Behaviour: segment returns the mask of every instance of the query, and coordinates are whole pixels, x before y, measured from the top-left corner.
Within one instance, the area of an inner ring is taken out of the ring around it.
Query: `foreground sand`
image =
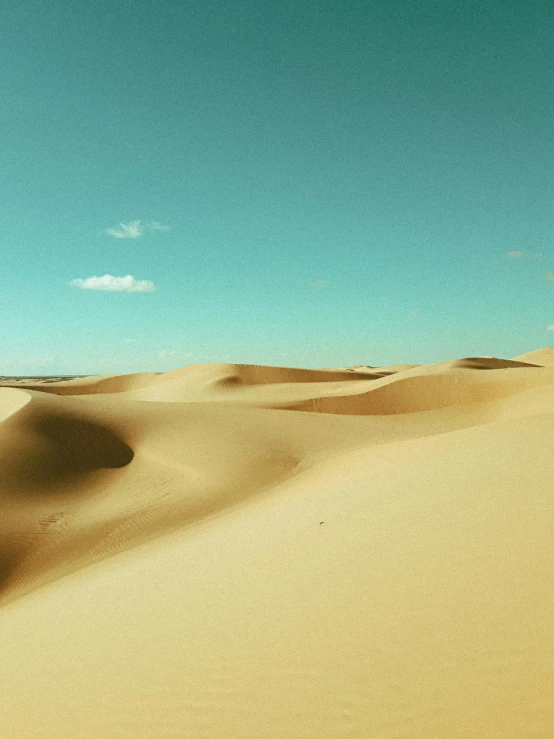
[[[197,365],[167,373],[52,381],[5,381],[0,389],[0,624],[0,736],[12,739],[67,737],[103,739],[310,739],[551,738],[554,734],[554,349],[544,349],[509,360],[481,357],[429,365],[318,371],[236,365]]]

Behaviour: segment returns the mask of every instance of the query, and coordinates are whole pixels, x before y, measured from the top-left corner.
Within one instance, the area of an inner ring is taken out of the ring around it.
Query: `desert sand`
[[[0,390],[0,682],[2,689],[0,736],[10,739],[455,739],[550,739],[554,732],[554,349],[543,349],[510,359],[474,357],[433,364],[315,370],[228,364],[194,365],[164,373],[69,378],[2,379]]]

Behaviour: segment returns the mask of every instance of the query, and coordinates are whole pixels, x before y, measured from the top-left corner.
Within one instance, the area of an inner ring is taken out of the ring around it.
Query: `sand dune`
[[[554,608],[552,527],[554,523],[554,349],[543,349],[514,358],[474,357],[433,364],[315,370],[228,364],[197,365],[168,372],[67,379],[7,379],[0,383],[0,544],[2,736],[18,738],[83,737],[252,739],[489,737],[508,738],[551,737],[554,720]]]

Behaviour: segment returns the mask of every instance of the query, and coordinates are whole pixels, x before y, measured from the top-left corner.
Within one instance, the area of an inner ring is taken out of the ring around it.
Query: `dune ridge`
[[[513,358],[473,357],[432,364],[314,370],[234,364],[193,365],[170,372],[54,379],[4,379],[0,384],[0,594],[5,627],[0,636],[9,708],[3,727],[6,737],[105,736],[153,737],[308,737],[511,737],[548,736],[554,717],[551,668],[554,642],[547,626],[554,614],[552,525],[554,521],[552,446],[554,439],[554,349],[542,349]],[[45,676],[31,674],[17,660],[23,648],[82,687],[55,699]],[[60,645],[69,628],[74,637],[75,662]]]

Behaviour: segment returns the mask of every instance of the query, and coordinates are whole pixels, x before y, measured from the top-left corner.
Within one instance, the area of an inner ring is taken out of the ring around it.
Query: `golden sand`
[[[224,364],[185,367],[171,372],[60,380],[3,381],[0,391],[0,684],[2,688],[0,736],[9,739],[491,739],[552,739],[554,730],[554,349],[543,349],[508,360],[482,356],[434,364],[316,370]]]

